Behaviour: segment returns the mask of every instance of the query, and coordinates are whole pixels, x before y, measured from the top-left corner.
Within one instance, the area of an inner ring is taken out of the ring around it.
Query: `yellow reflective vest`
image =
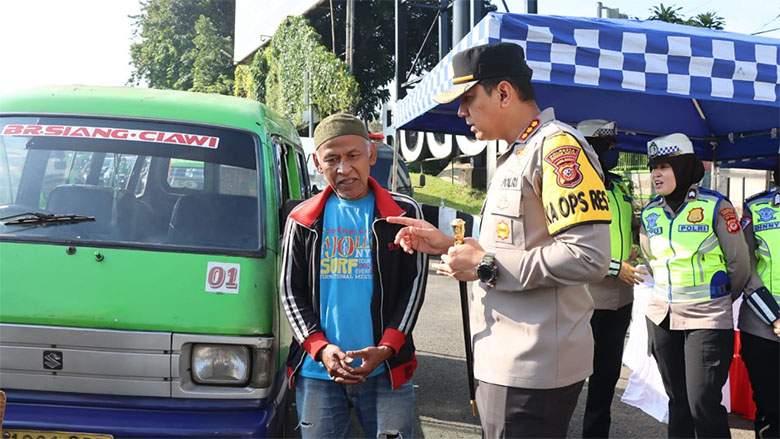
[[[611,253],[611,260],[622,261],[628,260],[631,251],[632,241],[631,219],[633,215],[632,201],[628,190],[622,182],[618,180],[612,180],[612,185],[607,191],[610,212],[612,217],[610,225]]]
[[[691,303],[712,300],[729,294],[729,279],[726,265],[715,230],[715,218],[722,195],[716,192],[700,188],[697,199],[686,201],[675,218],[670,218],[664,209],[656,203],[651,202],[642,212],[641,218],[647,234],[652,259],[648,261],[652,269],[655,282],[653,291],[654,295],[671,303]]]
[[[745,201],[745,209],[749,209],[749,214],[752,218],[753,230],[757,246],[755,252],[757,263],[756,270],[764,285],[773,295],[776,301],[780,304],[780,197],[780,193],[771,191],[759,194]]]

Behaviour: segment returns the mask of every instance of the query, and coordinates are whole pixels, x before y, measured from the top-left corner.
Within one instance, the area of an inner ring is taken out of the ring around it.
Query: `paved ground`
[[[419,364],[415,377],[416,402],[415,407],[416,415],[415,436],[430,438],[482,438],[478,419],[471,416],[466,379],[466,370],[457,283],[432,273],[429,277],[425,302],[414,333]],[[613,418],[611,436],[617,438],[645,438],[666,437],[666,426],[638,409],[620,402],[620,396],[624,390],[631,371],[624,366],[617,388],[612,410]],[[736,439],[753,438],[752,422],[735,415],[730,415],[731,435]],[[567,437],[581,438],[581,426],[587,387],[587,381],[570,424]],[[360,428],[354,424],[349,434],[353,437],[364,437]]]

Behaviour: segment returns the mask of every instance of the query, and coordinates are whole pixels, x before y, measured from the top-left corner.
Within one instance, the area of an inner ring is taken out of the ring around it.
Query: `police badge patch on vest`
[[[542,200],[548,226],[548,232],[552,235],[579,224],[611,223],[608,198],[601,178],[595,170],[576,138],[564,131],[544,139],[542,169]]]
[[[691,209],[687,217],[687,221],[694,224],[698,223],[704,220],[704,215],[703,208],[699,207]]]
[[[723,217],[726,222],[728,232],[733,234],[738,233],[741,229],[735,209],[731,207],[727,207],[719,211],[719,215]]]

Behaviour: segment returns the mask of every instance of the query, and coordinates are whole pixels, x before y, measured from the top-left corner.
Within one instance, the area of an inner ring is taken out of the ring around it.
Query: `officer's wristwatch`
[[[484,283],[490,287],[495,287],[498,276],[498,268],[495,263],[495,254],[487,252],[483,257],[476,269],[478,278]]]

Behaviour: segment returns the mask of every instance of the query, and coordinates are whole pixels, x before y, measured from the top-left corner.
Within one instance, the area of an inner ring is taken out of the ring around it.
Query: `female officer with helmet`
[[[723,194],[697,186],[704,174],[703,163],[694,155],[692,144],[685,134],[676,133],[654,139],[647,143],[652,182],[659,195],[644,208],[641,215],[640,245],[654,277],[654,288],[646,311],[652,353],[656,359],[669,401],[668,437],[730,437],[726,410],[721,404],[721,390],[726,381],[733,353],[733,332],[732,299],[740,294],[748,279],[750,270],[747,246],[733,205]]]
[[[739,315],[739,325],[742,349],[741,354],[746,366],[753,390],[753,396],[757,409],[754,423],[756,438],[780,438],[780,269],[775,261],[774,267],[771,261],[780,259],[780,158],[776,164],[774,175],[775,188],[755,195],[745,200],[742,223],[746,240],[748,244],[752,269],[750,278],[744,292],[745,296]]]

